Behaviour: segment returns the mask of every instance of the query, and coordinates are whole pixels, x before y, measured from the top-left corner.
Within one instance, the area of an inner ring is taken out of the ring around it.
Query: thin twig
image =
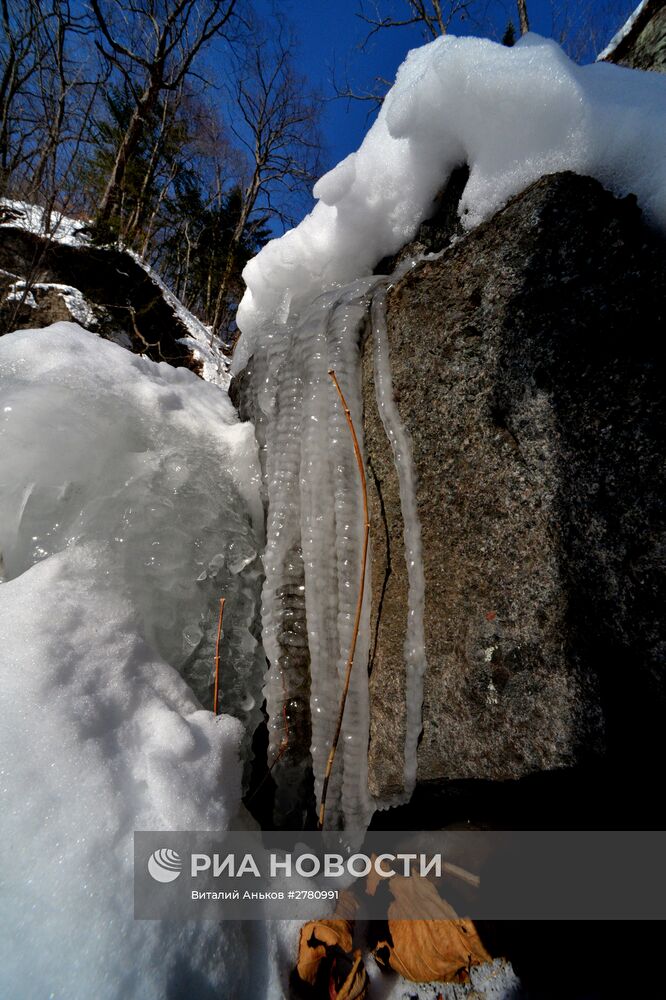
[[[475,888],[479,888],[480,884],[480,877],[464,868],[455,864],[448,862],[444,862],[442,868],[447,874],[463,881],[467,884]]]
[[[366,479],[363,461],[351,414],[339,384],[334,370],[330,369],[328,373],[332,380],[339,396],[351,434],[361,485],[363,503],[364,531],[359,589],[353,632],[346,667],[345,681],[341,698],[335,733],[328,759],[324,777],[319,815],[319,829],[323,829],[327,791],[330,777],[341,732],[347,696],[349,689],[354,658],[360,623],[364,593],[370,525],[369,520]]]
[[[219,679],[220,657],[220,646],[224,608],[225,604],[225,598],[221,598],[220,603],[218,625],[215,655],[215,676],[213,702],[213,711],[216,716],[218,713]]]

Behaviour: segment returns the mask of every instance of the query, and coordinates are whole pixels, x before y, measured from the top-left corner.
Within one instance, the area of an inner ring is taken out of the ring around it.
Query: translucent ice
[[[0,339],[2,478],[0,485],[0,543],[6,579],[18,578],[33,564],[66,549],[88,542],[103,542],[111,546],[122,569],[122,584],[137,611],[143,635],[155,651],[187,678],[206,709],[211,707],[211,689],[219,598],[226,597],[225,634],[221,650],[222,708],[246,722],[248,743],[259,718],[259,698],[265,665],[256,637],[259,613],[260,565],[248,558],[263,545],[263,517],[258,488],[259,474],[255,443],[249,427],[239,424],[226,394],[186,371],[140,358],[67,322],[42,330],[17,332]],[[249,691],[255,702],[250,714],[243,708]]]
[[[362,428],[358,355],[358,326],[365,319],[372,279],[320,298],[283,337],[278,329],[254,355],[254,382],[257,387],[257,431],[264,448],[268,512],[262,611],[262,641],[271,664],[265,690],[269,715],[270,755],[278,761],[272,772],[278,786],[277,803],[278,819],[284,818],[303,796],[304,778],[311,757],[317,798],[321,792],[324,771],[333,736],[357,600],[363,525],[360,489],[349,429],[327,370],[335,369],[360,434]],[[373,809],[367,787],[368,692],[367,687],[367,627],[362,627],[345,715],[342,740],[328,792],[327,815],[330,826],[343,822],[350,829],[365,827]],[[364,625],[370,611],[365,599]]]

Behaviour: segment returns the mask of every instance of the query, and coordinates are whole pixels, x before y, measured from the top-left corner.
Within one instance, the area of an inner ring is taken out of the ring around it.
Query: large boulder
[[[418,781],[428,783],[465,779],[503,780],[579,764],[598,754],[638,757],[658,745],[659,722],[666,707],[663,667],[664,627],[662,456],[658,435],[663,423],[664,366],[660,348],[666,325],[666,245],[643,221],[633,197],[617,200],[592,179],[568,173],[544,177],[484,224],[453,244],[437,259],[421,263],[393,286],[386,304],[394,399],[412,444],[425,573],[425,635],[427,662],[422,737],[418,750]],[[371,694],[370,780],[372,793],[389,798],[403,789],[405,710],[404,636],[408,610],[401,507],[395,468],[376,405],[370,335],[363,348],[364,432],[371,493],[373,637],[370,680]]]
[[[3,219],[0,228],[0,336],[17,329],[45,326],[60,320],[70,320],[155,361],[166,361],[176,367],[187,367],[199,374],[203,371],[201,361],[192,347],[192,328],[185,319],[185,310],[134,256],[121,249],[94,246],[80,241],[75,245],[29,231],[18,218],[15,226]],[[191,321],[198,329],[201,325],[192,316]]]

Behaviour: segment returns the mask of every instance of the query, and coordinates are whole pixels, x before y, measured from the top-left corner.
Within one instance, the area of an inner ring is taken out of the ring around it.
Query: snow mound
[[[139,636],[132,603],[119,593],[117,561],[110,546],[88,545],[71,548],[44,561],[0,588],[0,646],[2,653],[0,756],[0,809],[2,814],[0,920],[0,996],[6,999],[161,1000],[165,997],[262,996],[275,1000],[286,995],[282,972],[295,950],[293,925],[138,921],[133,920],[133,830],[138,829],[226,829],[237,815],[240,803],[239,722],[202,710],[186,684]]]
[[[140,639],[131,604],[117,592],[118,567],[110,549],[87,545],[52,556],[1,588],[0,616],[3,680],[0,689],[3,820],[3,890],[1,900],[0,995],[7,997],[161,997],[177,963],[187,959],[214,984],[227,983],[234,963],[219,953],[217,935],[186,925],[133,922],[132,857],[133,829],[225,828],[238,811],[240,792],[238,753],[240,724],[202,710],[182,679]]]
[[[368,274],[381,258],[394,253],[414,236],[419,224],[433,212],[433,200],[455,167],[467,162],[471,174],[460,205],[462,223],[469,230],[498,210],[506,201],[543,175],[566,169],[593,176],[618,195],[635,194],[649,219],[666,227],[666,77],[602,63],[579,67],[555,43],[529,33],[512,49],[484,39],[443,37],[409,53],[377,118],[360,147],[318,182],[313,191],[319,200],[312,212],[295,228],[265,246],[243,271],[247,289],[236,318],[243,333],[233,365],[238,371],[262,337],[262,326],[274,333],[276,320],[285,324],[322,291]]]
[[[0,485],[0,554],[6,578],[16,578],[34,563],[75,544],[108,541],[117,558],[122,581],[133,602],[145,638],[157,653],[186,676],[205,704],[209,705],[219,597],[226,597],[227,626],[222,661],[226,708],[250,724],[255,719],[263,669],[262,655],[252,631],[259,601],[260,567],[257,555],[263,545],[263,524],[256,445],[250,425],[241,425],[227,396],[186,370],[140,358],[69,323],[58,323],[44,330],[19,331],[0,340],[0,378],[3,384],[0,430],[3,442],[3,481]]]
[[[227,596],[228,615],[223,644],[224,692],[241,721],[255,718],[264,664],[251,628],[258,611],[260,570],[256,556],[263,529],[255,443],[249,425],[240,425],[226,395],[183,369],[142,359],[68,322],[40,330],[20,331],[0,338],[2,473],[0,491],[0,668],[2,861],[0,991],[1,997],[156,998],[181,995],[198,982],[199,995],[246,995],[247,982],[261,996],[276,969],[250,960],[261,932],[265,949],[279,947],[270,928],[204,925],[134,922],[132,875],[134,829],[223,829],[242,821],[240,749],[245,731],[239,720],[205,711],[178,670],[208,692],[219,595]]]

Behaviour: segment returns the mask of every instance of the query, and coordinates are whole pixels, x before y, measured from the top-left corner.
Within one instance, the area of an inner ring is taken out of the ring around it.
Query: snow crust
[[[370,995],[378,1000],[467,1000],[526,1000],[525,995],[515,974],[510,965],[501,960],[470,968],[470,982],[463,984],[449,984],[440,982],[422,983],[408,982],[400,976],[388,976],[384,970],[380,970],[371,956],[365,956],[365,963],[370,985]]]
[[[243,335],[235,354],[234,369],[240,369],[268,329],[295,317],[323,290],[369,274],[380,258],[396,252],[415,235],[418,225],[433,212],[433,200],[455,167],[467,162],[471,174],[460,205],[462,224],[469,230],[498,210],[505,202],[544,174],[565,170],[594,176],[617,195],[635,194],[648,218],[656,225],[666,226],[666,77],[601,63],[580,67],[571,61],[555,42],[528,33],[512,49],[485,39],[444,37],[409,53],[377,118],[359,148],[318,181],[313,191],[319,202],[300,225],[265,246],[243,271],[247,288],[236,318]]]
[[[231,377],[229,373],[229,359],[219,348],[211,336],[211,329],[194,316],[171,291],[150,265],[134,252],[126,250],[146,272],[161,291],[164,298],[188,331],[188,336],[179,341],[191,350],[195,358],[202,362],[202,377],[207,381],[226,389],[229,385]]]
[[[23,301],[28,307],[37,308],[37,303],[34,295],[35,291],[47,292],[51,290],[57,293],[63,300],[73,320],[86,329],[95,324],[95,314],[90,304],[85,298],[79,289],[68,285],[57,283],[31,282],[26,295],[26,281],[22,279],[12,283],[5,301]]]
[[[612,38],[608,44],[597,57],[597,62],[609,58],[619,45],[631,32],[636,22],[647,5],[648,0],[641,0],[641,1],[626,21]]]

